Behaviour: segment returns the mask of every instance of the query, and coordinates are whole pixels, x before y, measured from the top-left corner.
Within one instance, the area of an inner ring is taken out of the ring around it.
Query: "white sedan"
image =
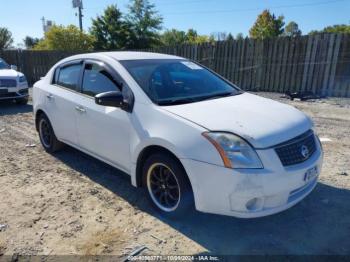
[[[133,185],[146,188],[151,201],[157,209],[170,216],[183,215],[191,206],[200,211],[246,218],[265,216],[287,209],[300,201],[315,188],[321,170],[323,155],[321,145],[309,118],[293,107],[244,92],[233,84],[203,66],[180,57],[160,54],[139,52],[107,52],[84,54],[67,58],[57,63],[44,78],[34,85],[33,100],[36,125],[44,149],[51,153],[61,148],[63,144],[68,144],[129,174]]]
[[[0,58],[0,100],[15,100],[19,104],[27,104],[29,95],[28,92],[28,85],[26,77],[23,73],[17,71],[17,67],[12,65],[12,66],[8,65],[4,60]]]

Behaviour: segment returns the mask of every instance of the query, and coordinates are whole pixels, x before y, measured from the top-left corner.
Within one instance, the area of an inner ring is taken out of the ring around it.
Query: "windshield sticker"
[[[203,68],[192,62],[188,61],[185,61],[181,62],[182,64],[193,70],[202,70]]]

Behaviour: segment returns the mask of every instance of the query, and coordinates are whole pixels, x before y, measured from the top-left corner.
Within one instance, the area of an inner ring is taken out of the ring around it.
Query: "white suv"
[[[12,66],[8,65],[4,60],[0,58],[0,100],[15,100],[19,104],[27,104],[28,100],[28,85],[26,77],[23,73],[17,71],[17,67],[12,65]]]
[[[62,60],[53,67],[44,78],[34,85],[33,98],[36,126],[43,146],[47,152],[55,152],[64,144],[68,144],[129,174],[133,185],[146,188],[152,203],[165,214],[176,215],[182,214],[193,205],[200,211],[246,218],[264,216],[285,210],[298,202],[311,192],[316,185],[321,168],[323,155],[320,142],[313,130],[313,124],[309,118],[293,107],[244,92],[231,83],[203,66],[180,57],[153,53],[131,52],[110,52],[79,55]]]

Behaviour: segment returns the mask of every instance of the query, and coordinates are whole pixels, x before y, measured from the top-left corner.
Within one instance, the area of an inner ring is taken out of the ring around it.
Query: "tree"
[[[210,40],[208,36],[206,35],[198,35],[196,38],[196,39],[195,43],[198,44],[206,43],[210,42]]]
[[[6,28],[0,27],[0,50],[1,50],[5,49],[10,48],[13,42],[12,33]]]
[[[277,19],[274,14],[271,14],[269,10],[264,10],[257,18],[257,19],[253,26],[249,31],[250,37],[256,39],[260,39],[271,38],[280,36],[283,32],[284,21],[284,17],[280,15]]]
[[[224,41],[226,40],[228,36],[226,32],[213,32],[211,35],[211,37],[215,39],[217,41]]]
[[[128,7],[129,11],[129,15],[127,16],[127,20],[130,25],[132,30],[133,42],[133,48],[147,48],[159,45],[160,41],[158,31],[162,28],[162,24],[163,18],[159,15],[155,9],[155,5],[148,2],[148,0],[131,0],[131,3]]]
[[[345,33],[349,34],[350,32],[350,25],[343,24],[339,24],[339,25],[328,26],[323,29],[319,31],[315,30],[310,31],[309,34],[312,35],[322,33]]]
[[[243,40],[244,38],[244,37],[243,33],[237,33],[236,38],[236,40]]]
[[[230,32],[226,38],[227,41],[233,41],[234,39],[233,35],[232,35]]]
[[[285,26],[283,35],[286,36],[294,37],[299,36],[302,34],[301,30],[299,28],[298,24],[296,22],[292,21],[290,22]]]
[[[26,48],[27,49],[31,49],[41,40],[38,38],[32,37],[28,36],[27,35],[23,41]]]
[[[173,30],[166,30],[161,36],[161,40],[164,46],[171,46],[180,45],[185,43],[187,39],[186,36],[186,32],[177,30],[175,29],[171,29]]]
[[[186,43],[191,44],[195,44],[196,42],[197,37],[198,39],[198,34],[196,30],[192,29],[189,29],[186,34]]]
[[[79,28],[73,25],[70,25],[66,27],[53,25],[49,31],[45,33],[45,37],[35,45],[34,50],[53,50],[76,51],[88,51],[93,49],[94,37],[88,34],[81,32]]]
[[[117,5],[112,5],[105,8],[103,16],[97,16],[97,18],[92,20],[92,26],[90,30],[91,35],[94,36],[95,40],[94,46],[95,50],[102,50],[125,49],[131,46],[131,31],[130,24],[125,21],[121,12],[117,7]]]
[[[177,30],[175,29],[171,29],[173,30],[166,30],[161,36],[161,40],[163,45],[168,46],[172,46],[184,44],[198,44],[202,43],[209,42],[209,40],[208,36],[204,35],[198,35],[198,33],[193,29],[189,29],[186,34],[186,32]]]

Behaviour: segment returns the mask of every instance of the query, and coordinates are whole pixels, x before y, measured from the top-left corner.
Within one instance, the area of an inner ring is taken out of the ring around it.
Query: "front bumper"
[[[28,88],[9,88],[7,93],[3,93],[3,95],[0,91],[0,100],[4,100],[21,99],[28,98],[29,96]]]
[[[231,169],[198,161],[187,159],[181,160],[190,179],[194,194],[196,209],[203,212],[246,218],[262,217],[283,211],[294,205],[303,199],[313,190],[317,183],[318,177],[317,177],[305,183],[304,178],[305,172],[311,168],[317,166],[318,174],[320,173],[322,167],[323,155],[320,144],[317,142],[317,149],[311,158],[300,164],[289,167],[283,167],[277,155],[273,149],[261,150],[257,151],[265,167],[264,169]]]

